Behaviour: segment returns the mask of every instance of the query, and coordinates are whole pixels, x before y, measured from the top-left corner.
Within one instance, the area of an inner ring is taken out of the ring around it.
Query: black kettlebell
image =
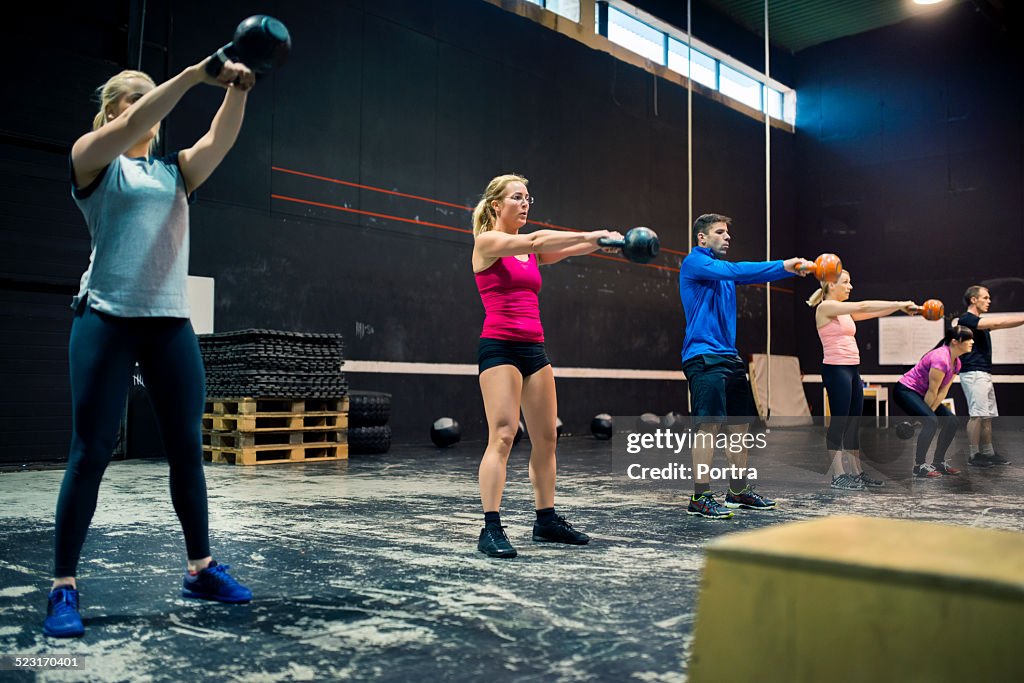
[[[654,260],[660,251],[660,242],[656,233],[651,229],[644,227],[637,227],[629,230],[621,241],[608,238],[602,238],[597,241],[600,246],[620,248],[627,259],[634,262],[644,264]]]
[[[902,421],[896,424],[895,429],[897,436],[903,440],[907,440],[913,437],[914,433],[914,427],[912,423],[907,421]]]
[[[261,75],[283,65],[286,61],[291,48],[291,39],[288,30],[281,21],[266,15],[253,15],[242,21],[236,29],[233,41],[221,48],[208,59],[204,67],[208,74],[216,78],[228,60],[243,63],[257,75]]]
[[[599,440],[608,440],[612,438],[613,434],[613,421],[611,416],[606,413],[602,413],[595,416],[591,422],[591,431],[594,437]]]
[[[444,448],[449,447],[459,442],[461,438],[461,430],[458,422],[451,418],[447,417],[443,417],[434,421],[431,427],[430,433],[430,437],[433,443],[439,448]]]

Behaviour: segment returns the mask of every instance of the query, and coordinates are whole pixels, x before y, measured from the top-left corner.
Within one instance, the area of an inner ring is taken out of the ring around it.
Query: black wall
[[[988,283],[994,298],[993,311],[1024,311],[1024,113],[1020,88],[1024,72],[1019,32],[1008,31],[966,2],[930,19],[922,18],[803,51],[797,55],[798,108],[796,154],[799,181],[797,235],[803,252],[833,251],[840,254],[855,286],[854,299],[942,299],[949,318],[963,312],[962,294],[969,285]],[[863,373],[903,373],[904,367],[878,365],[876,321],[859,325]],[[1020,385],[1000,384],[996,387],[1002,414],[1024,414],[1024,392]],[[822,350],[814,333],[799,336],[799,355],[805,372],[818,373]],[[808,395],[820,410],[821,396],[817,387],[808,387]],[[1023,366],[996,366],[999,373],[1021,374]],[[797,302],[797,319],[812,320],[808,309]],[[952,389],[961,413],[966,409],[959,388]]]
[[[72,141],[89,129],[95,109],[90,99],[94,88],[131,62],[128,54],[142,55],[144,67],[158,80],[166,78],[166,47],[173,26],[166,3],[151,0],[145,20],[132,12],[130,3],[38,3],[11,7],[3,29],[0,53],[10,68],[0,84],[4,106],[0,118],[0,464],[66,459],[70,435],[70,392],[67,365],[67,342],[71,321],[70,302],[89,259],[89,238],[83,220],[70,198],[68,155]],[[148,36],[144,44],[132,43],[128,37],[132,34]]]
[[[91,90],[129,63],[134,21],[143,27],[142,68],[160,80],[199,60],[226,40],[242,16],[270,12],[288,24],[296,44],[289,65],[259,83],[250,98],[245,125],[236,147],[199,194],[192,210],[192,273],[217,279],[216,329],[254,327],[343,332],[351,359],[472,364],[483,315],[470,270],[469,211],[365,188],[369,186],[471,207],[492,175],[512,171],[526,174],[537,200],[531,219],[576,228],[652,226],[666,248],[687,251],[686,91],[481,0],[306,2],[148,2],[145,20],[134,19],[129,1],[99,11],[63,10],[59,16],[16,18],[4,50],[11,63],[33,53],[33,69],[16,71],[2,86],[6,102],[21,102],[0,114],[0,281],[3,365],[0,462],[65,458],[69,424],[66,351],[70,296],[88,262],[88,233],[68,195],[66,168],[69,145],[91,125]],[[652,269],[586,256],[545,269],[542,311],[550,353],[557,366],[676,369],[684,327],[677,285],[679,255],[665,252]],[[695,210],[734,216],[734,259],[765,258],[764,125],[702,96],[694,96]],[[475,377],[351,374],[351,386],[395,393],[393,425],[399,441],[424,441],[429,421],[443,413],[461,420],[468,438],[484,436],[482,408]],[[680,382],[559,379],[560,415],[571,431],[582,431],[594,413],[685,412],[686,399]],[[795,229],[805,182],[795,135],[772,131],[772,258],[815,253],[817,246]],[[188,94],[164,125],[168,150],[190,145],[206,129],[221,97],[215,89],[201,86]],[[773,352],[797,353],[805,312],[794,304],[806,283],[786,280],[772,294]],[[695,35],[757,65],[761,41],[702,9],[695,13]],[[740,295],[739,347],[744,354],[765,349],[765,289],[745,286]],[[773,72],[784,81],[793,61],[773,56]],[[355,184],[359,187],[274,171],[275,166]],[[281,199],[272,195],[378,214],[357,213]],[[391,216],[458,228],[449,230],[382,217]],[[30,50],[46,34],[49,50]]]

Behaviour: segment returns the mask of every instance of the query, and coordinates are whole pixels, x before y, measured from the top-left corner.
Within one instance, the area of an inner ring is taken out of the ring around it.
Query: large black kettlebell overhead
[[[243,20],[237,27],[232,41],[217,51],[205,64],[205,71],[215,78],[228,60],[241,62],[259,76],[285,64],[291,48],[291,39],[288,30],[281,21],[266,15],[253,15]]]

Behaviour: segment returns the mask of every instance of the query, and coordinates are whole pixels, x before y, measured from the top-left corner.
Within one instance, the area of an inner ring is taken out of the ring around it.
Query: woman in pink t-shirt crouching
[[[919,362],[897,382],[893,399],[908,415],[921,417],[922,427],[917,441],[914,474],[918,477],[934,478],[943,475],[956,475],[961,471],[945,463],[945,454],[956,432],[956,420],[947,407],[942,405],[955,375],[960,371],[961,363],[959,357],[971,351],[974,343],[973,332],[966,326],[958,325],[947,332],[943,343],[923,356]],[[939,416],[943,418],[932,464],[926,464],[927,451],[940,425]]]
[[[478,350],[479,378],[489,430],[488,443],[478,471],[485,520],[477,549],[492,557],[511,558],[518,555],[502,528],[499,512],[510,451],[518,428],[520,409],[525,419],[531,442],[529,473],[534,489],[537,519],[533,528],[533,540],[583,545],[591,540],[554,512],[554,500],[556,473],[557,405],[553,371],[545,351],[538,301],[541,282],[539,267],[570,257],[599,251],[599,238],[623,239],[619,233],[605,230],[582,232],[545,229],[522,235],[518,231],[525,225],[533,199],[527,189],[528,179],[517,175],[501,175],[491,180],[473,213],[474,248],[472,266],[486,315]]]

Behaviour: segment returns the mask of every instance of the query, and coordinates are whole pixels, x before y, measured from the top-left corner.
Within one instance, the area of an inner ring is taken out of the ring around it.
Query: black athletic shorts
[[[502,365],[512,365],[516,367],[524,378],[530,376],[550,363],[543,343],[481,338],[478,347],[478,366],[481,373],[490,368]]]
[[[758,414],[747,375],[747,366],[741,358],[707,354],[689,358],[682,367],[688,381],[691,400],[691,413],[695,423],[724,422],[731,424],[749,424],[755,422]]]

